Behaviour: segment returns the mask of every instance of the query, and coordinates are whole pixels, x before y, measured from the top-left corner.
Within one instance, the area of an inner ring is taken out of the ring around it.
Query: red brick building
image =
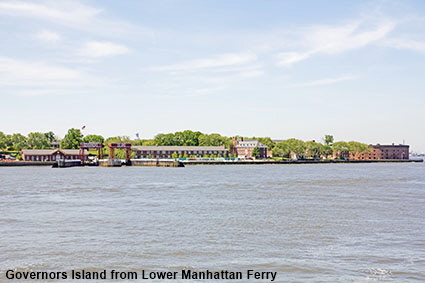
[[[222,146],[132,146],[132,150],[135,152],[136,158],[172,158],[174,153],[179,156],[183,156],[187,155],[188,157],[192,156],[199,157],[214,155],[222,157],[227,157],[229,152],[227,149]]]
[[[68,160],[78,160],[80,159],[79,155],[80,149],[22,149],[21,152],[22,159],[25,161],[47,161]],[[84,160],[88,160],[88,156],[89,154],[87,150],[84,150]]]
[[[349,156],[353,159],[362,160],[371,160],[394,159],[409,159],[409,145],[382,145],[379,144],[375,145],[370,145],[370,151],[362,154],[358,154],[354,156]]]
[[[257,140],[244,140],[242,137],[240,141],[234,138],[233,137],[233,142],[232,153],[236,153],[237,154],[239,158],[267,158],[267,146],[261,143]],[[253,156],[252,153],[255,147],[259,149],[259,155],[257,156]]]

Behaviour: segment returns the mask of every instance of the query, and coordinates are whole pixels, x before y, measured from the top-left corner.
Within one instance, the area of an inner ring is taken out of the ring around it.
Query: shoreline
[[[282,161],[272,160],[179,160],[179,162],[185,166],[206,165],[280,165],[303,164],[347,164],[382,163],[421,163],[425,161],[422,159],[383,159],[381,160],[286,160]],[[52,166],[57,163],[52,161],[47,162],[33,161],[15,161],[11,162],[0,162],[0,167],[17,167],[34,166],[38,167],[43,166]],[[158,166],[151,162],[147,165],[137,164],[137,160],[142,162],[142,159],[136,159],[132,166],[139,166],[162,167],[169,167],[167,166]],[[175,160],[173,159],[168,160],[168,162],[175,162]],[[86,165],[80,167],[94,167],[92,166]]]

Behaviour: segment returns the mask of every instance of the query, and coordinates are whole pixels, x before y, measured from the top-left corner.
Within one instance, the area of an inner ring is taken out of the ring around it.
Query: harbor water
[[[137,272],[139,279],[127,282],[144,281],[140,277],[142,272],[191,270],[196,271],[227,271],[244,272],[243,280],[167,280],[170,282],[271,282],[246,278],[247,270],[276,272],[276,282],[425,282],[425,163],[387,163],[381,164],[264,165],[190,166],[183,168],[128,167],[117,168],[83,167],[56,169],[45,167],[0,167],[0,282],[7,282],[6,271],[62,271],[70,274],[72,270]],[[120,282],[106,279],[101,282]],[[39,280],[53,282],[61,280]]]

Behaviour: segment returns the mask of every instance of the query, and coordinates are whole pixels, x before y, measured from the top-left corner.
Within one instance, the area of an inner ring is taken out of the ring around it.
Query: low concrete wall
[[[144,166],[163,167],[184,167],[183,163],[177,160],[171,159],[131,159],[131,165],[134,166]]]
[[[0,162],[0,166],[51,166],[56,162],[52,161],[46,162],[38,161],[14,161],[10,162]]]
[[[389,159],[385,160],[285,160],[281,161],[273,160],[182,160],[181,162],[185,165],[252,165],[275,164],[281,165],[290,164],[327,164],[334,163],[332,164],[353,163],[395,163],[418,162],[423,162],[423,160],[410,160]]]
[[[120,167],[122,166],[122,162],[121,159],[106,159],[102,160],[99,160],[99,166],[106,167]]]

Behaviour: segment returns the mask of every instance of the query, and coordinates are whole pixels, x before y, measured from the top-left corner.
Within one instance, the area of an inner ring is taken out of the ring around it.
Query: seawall
[[[423,160],[404,160],[389,159],[385,160],[285,160],[281,161],[273,160],[182,160],[181,162],[185,165],[253,165],[274,164],[279,165],[302,164],[335,164],[358,163],[400,163],[419,162],[423,162]]]

